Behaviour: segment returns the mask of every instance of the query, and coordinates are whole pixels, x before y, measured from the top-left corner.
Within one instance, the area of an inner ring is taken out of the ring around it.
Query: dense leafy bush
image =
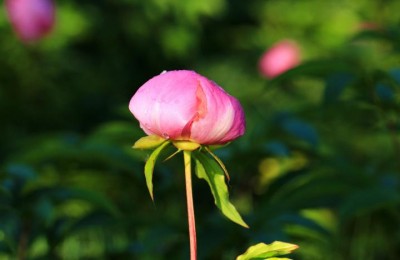
[[[130,149],[133,142],[144,135],[128,109],[128,103],[135,90],[148,79],[164,70],[193,69],[215,81],[240,100],[246,112],[247,133],[239,140],[216,152],[225,163],[231,175],[230,188],[231,198],[251,228],[246,230],[226,220],[215,207],[206,183],[194,181],[194,187],[200,259],[233,259],[249,246],[259,242],[285,241],[300,245],[293,259],[400,259],[400,20],[399,1],[319,1],[315,0],[245,1],[232,0],[174,1],[147,0],[93,1],[63,0],[56,3],[56,25],[52,34],[38,43],[24,45],[14,36],[3,6],[0,14],[0,114],[2,120],[0,131],[0,259],[188,259],[188,248],[182,159],[173,158],[157,166],[154,178],[155,203],[148,197],[143,174],[143,165],[148,153]],[[299,43],[302,53],[302,64],[269,81],[258,74],[258,60],[266,48],[287,37]]]

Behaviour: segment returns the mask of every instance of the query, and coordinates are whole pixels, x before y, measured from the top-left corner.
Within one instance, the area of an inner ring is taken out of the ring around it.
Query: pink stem
[[[184,156],[185,174],[186,193],[187,201],[188,222],[189,228],[190,250],[190,260],[196,260],[197,258],[197,254],[196,233],[195,218],[193,198],[192,191],[191,166],[191,152],[189,151],[183,151]]]

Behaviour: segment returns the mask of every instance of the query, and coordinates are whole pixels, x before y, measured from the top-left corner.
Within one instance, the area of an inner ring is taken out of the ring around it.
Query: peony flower
[[[17,34],[22,41],[28,42],[37,40],[41,38],[51,31],[53,27],[54,23],[54,6],[52,0],[6,0],[5,3],[7,12],[10,20]]]
[[[245,128],[245,121],[243,109],[238,101],[227,93],[215,83],[193,71],[183,70],[165,72],[152,78],[139,88],[131,100],[129,106],[130,110],[140,123],[141,127],[147,135],[155,135],[165,139],[190,141],[199,144],[209,145],[210,144],[224,144],[244,134]]]
[[[262,75],[268,78],[273,78],[292,68],[296,66],[300,63],[300,52],[299,48],[295,42],[288,40],[284,40],[279,42],[274,45],[263,54],[259,62],[259,70]]]

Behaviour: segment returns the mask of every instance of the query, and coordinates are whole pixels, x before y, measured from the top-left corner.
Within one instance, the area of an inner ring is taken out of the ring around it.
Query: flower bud
[[[300,63],[300,52],[299,48],[296,43],[288,40],[284,40],[279,42],[274,45],[263,54],[259,62],[259,70],[262,75],[268,78],[273,78],[292,68],[296,66]]]
[[[53,27],[54,23],[54,5],[52,0],[7,0],[5,1],[7,13],[11,23],[18,36],[22,41],[27,42],[35,41],[40,39],[48,33],[50,32]]]
[[[233,97],[228,94],[214,82],[209,80],[193,71],[183,70],[165,72],[152,78],[139,88],[131,100],[129,105],[129,109],[138,120],[145,133],[149,135],[156,135],[166,139],[190,141],[195,143],[208,145],[211,144],[221,144],[226,143],[244,134],[245,130],[245,119],[243,110],[239,102]]]

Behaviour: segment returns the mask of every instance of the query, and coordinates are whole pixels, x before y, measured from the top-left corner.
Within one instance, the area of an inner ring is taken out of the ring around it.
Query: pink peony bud
[[[22,41],[27,42],[38,40],[50,32],[54,24],[54,6],[52,0],[6,0],[5,3],[9,18],[17,34]]]
[[[296,66],[300,63],[300,52],[299,48],[295,42],[288,40],[284,40],[279,42],[274,45],[268,50],[263,54],[259,62],[259,70],[262,75],[268,78],[273,78],[292,68]]]
[[[228,94],[220,87],[215,83],[200,75],[193,71],[182,70],[165,72],[154,77],[141,86],[132,98],[129,105],[129,109],[138,120],[142,129],[149,135],[156,135],[167,139],[176,140],[186,140],[201,144],[223,144],[235,139],[244,134],[245,128],[245,119],[243,110],[239,102],[233,97]]]

